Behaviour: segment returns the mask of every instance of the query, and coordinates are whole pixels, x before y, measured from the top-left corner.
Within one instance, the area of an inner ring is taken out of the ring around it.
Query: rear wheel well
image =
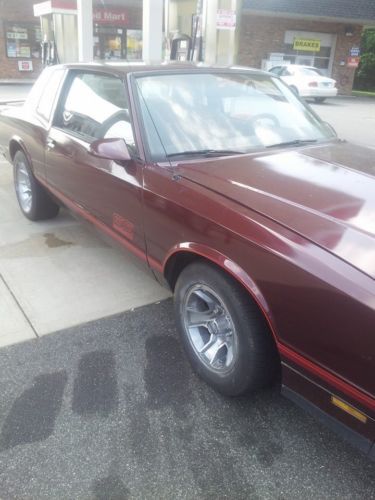
[[[9,153],[12,160],[13,161],[15,155],[19,150],[23,152],[23,150],[22,146],[14,139],[10,141],[9,148]]]

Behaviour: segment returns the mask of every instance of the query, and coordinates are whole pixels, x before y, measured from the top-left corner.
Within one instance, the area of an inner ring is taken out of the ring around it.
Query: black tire
[[[327,99],[324,97],[314,97],[314,101],[317,103],[322,103]]]
[[[215,266],[202,261],[196,261],[185,268],[178,277],[174,292],[174,300],[176,321],[183,345],[193,368],[200,377],[219,392],[227,396],[237,396],[257,390],[274,380],[279,370],[280,362],[274,341],[263,315],[254,301],[236,281]],[[211,315],[210,306],[205,311],[203,304],[198,303],[203,290],[203,297],[219,301],[223,306],[223,310],[220,314],[221,306],[217,306],[219,311],[215,320],[210,320],[211,325],[197,327],[191,326],[193,316]],[[208,349],[202,354],[206,346],[214,343],[215,337],[211,330],[219,331],[221,327],[226,332],[232,328],[232,334],[227,332],[223,338],[217,335],[213,353],[224,339],[229,339],[229,343],[220,348],[212,360],[206,359],[210,350]],[[207,341],[200,354],[198,343]]]
[[[13,161],[13,168],[15,189],[20,209],[27,218],[33,221],[48,219],[56,217],[59,211],[59,206],[51,197],[43,186],[38,182],[33,173],[26,156],[22,150],[16,152]]]

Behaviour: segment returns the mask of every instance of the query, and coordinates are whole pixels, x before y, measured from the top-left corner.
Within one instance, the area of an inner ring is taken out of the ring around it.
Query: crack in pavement
[[[0,274],[0,280],[1,280],[16,304],[26,321],[29,325],[36,338],[39,338],[39,336],[36,329],[27,315],[22,306],[15,295],[5,279],[1,273]]]

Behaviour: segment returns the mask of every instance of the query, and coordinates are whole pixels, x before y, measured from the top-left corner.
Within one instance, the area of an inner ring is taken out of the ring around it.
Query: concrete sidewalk
[[[134,265],[134,261],[129,255],[109,246],[95,234],[72,218],[70,214],[63,210],[57,218],[51,221],[34,223],[24,218],[19,209],[13,187],[12,168],[8,163],[3,161],[0,166],[0,346],[11,344],[124,311],[169,297],[168,292],[158,285],[154,279]]]

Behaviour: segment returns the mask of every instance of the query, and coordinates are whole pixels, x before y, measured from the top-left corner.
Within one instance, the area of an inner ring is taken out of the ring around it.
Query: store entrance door
[[[126,30],[121,28],[104,26],[95,26],[94,37],[94,57],[97,59],[126,59]]]
[[[314,66],[314,56],[306,55],[297,55],[295,59],[295,64],[307,66]]]

